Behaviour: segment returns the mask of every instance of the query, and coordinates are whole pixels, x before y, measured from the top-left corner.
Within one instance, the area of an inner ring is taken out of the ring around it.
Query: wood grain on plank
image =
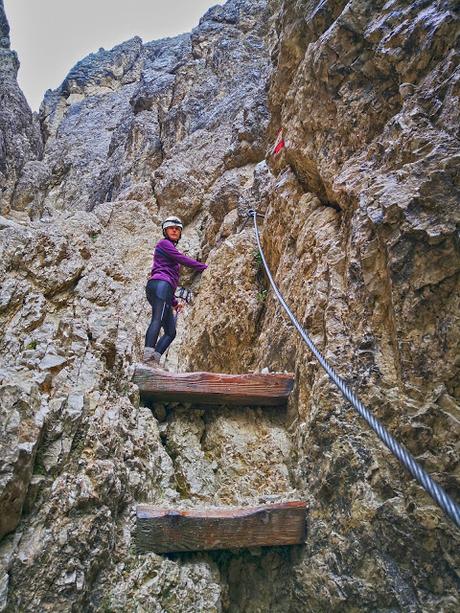
[[[138,552],[154,552],[159,553],[221,549],[231,549],[247,547],[293,545],[304,543],[306,535],[306,503],[301,501],[290,502],[243,508],[228,507],[219,509],[167,510],[148,505],[138,505],[137,510],[137,520],[136,537]]]
[[[183,402],[205,404],[220,404],[262,406],[285,406],[294,384],[294,374],[230,374],[201,372],[187,373],[171,373],[164,371],[151,369],[140,364],[135,370],[134,381],[139,387],[141,397],[164,402]]]

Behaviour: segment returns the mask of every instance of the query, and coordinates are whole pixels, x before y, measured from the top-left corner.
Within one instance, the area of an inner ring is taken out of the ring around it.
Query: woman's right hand
[[[185,304],[182,302],[178,302],[178,303],[174,308],[176,312],[176,314],[178,314],[184,310]]]

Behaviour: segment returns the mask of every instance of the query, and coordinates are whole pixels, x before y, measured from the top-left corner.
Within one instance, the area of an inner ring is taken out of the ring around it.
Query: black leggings
[[[153,348],[160,354],[164,353],[176,336],[176,321],[173,312],[172,306],[170,306],[172,299],[173,292],[172,288],[168,282],[160,280],[149,280],[146,287],[146,293],[147,299],[152,307],[152,318],[145,337],[145,346]],[[157,341],[161,326],[165,334]]]

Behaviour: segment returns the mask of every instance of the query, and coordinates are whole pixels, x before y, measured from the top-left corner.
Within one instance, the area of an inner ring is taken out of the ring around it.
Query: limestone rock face
[[[42,141],[39,124],[33,115],[22,92],[17,83],[17,73],[19,66],[19,62],[16,52],[10,49],[9,26],[5,12],[3,0],[0,0],[0,158],[0,215],[10,208],[11,198],[17,179],[23,167],[30,159],[34,159],[42,153]]]
[[[216,504],[238,499],[232,478],[238,478],[241,500],[252,502],[262,496],[293,496],[287,467],[290,443],[282,425],[253,411],[234,421],[225,409],[210,418],[198,411],[189,419],[187,409],[155,408],[155,414],[140,405],[137,393],[130,381],[134,363],[140,356],[150,310],[143,293],[162,216],[172,212],[182,216],[188,227],[180,247],[194,257],[206,256],[216,244],[227,240],[238,224],[239,191],[252,182],[254,167],[264,157],[269,116],[266,103],[269,62],[266,40],[270,19],[265,2],[236,1],[211,9],[191,35],[143,44],[137,37],[109,51],[101,50],[76,64],[57,91],[47,93],[39,114],[45,149],[25,158],[15,152],[10,161],[19,172],[7,174],[12,186],[0,222],[0,281],[2,430],[0,455],[2,538],[0,546],[0,609],[8,611],[83,610],[222,611],[231,600],[225,569],[208,555],[198,560],[171,560],[155,555],[136,557],[133,536],[135,503],[147,501],[160,504],[193,504],[193,494],[201,492],[203,503]],[[167,360],[173,365],[183,361],[179,339]],[[23,98],[8,107],[13,117],[21,116]],[[257,450],[260,431],[267,439],[264,452]],[[252,311],[256,304],[247,288]],[[16,141],[6,132],[9,146]],[[234,473],[226,470],[233,461]]]
[[[245,372],[253,362],[258,329],[257,322],[261,314],[263,305],[263,295],[257,283],[257,247],[252,237],[245,232],[241,234],[231,235],[209,253],[207,262],[210,267],[203,276],[192,317],[186,328],[197,332],[185,346],[184,353],[195,368],[218,372]],[[229,313],[238,313],[237,321]]]
[[[136,250],[142,241],[138,233],[133,241],[128,218],[140,203],[133,201],[130,212],[122,205],[118,214],[112,204],[109,225],[116,224],[118,240],[113,239],[102,208],[98,215],[81,213],[77,217],[53,218],[53,222],[22,225],[10,221],[2,226],[2,309],[2,409],[8,416],[2,441],[2,497],[2,517],[9,520],[3,532],[14,530],[22,510],[22,519],[17,531],[2,541],[1,554],[8,591],[6,610],[42,610],[46,606],[64,610],[71,602],[80,608],[86,606],[94,576],[102,572],[114,553],[115,544],[127,553],[129,542],[122,546],[116,534],[131,523],[131,506],[134,500],[175,496],[171,461],[159,443],[159,431],[149,410],[139,407],[137,396],[129,381],[136,331],[136,314],[132,300],[142,308],[142,301],[123,289],[123,261],[141,259],[134,267],[142,271],[144,254]],[[116,310],[131,314],[120,323]],[[144,210],[144,225],[149,214]],[[100,238],[102,250],[96,247]]]
[[[1,105],[0,330],[0,611],[258,612],[339,611],[457,611],[459,606],[455,570],[460,546],[454,527],[332,387],[282,311],[268,285],[250,223],[243,227],[246,211],[256,207],[265,255],[283,295],[322,352],[380,419],[454,497],[458,495],[459,364],[458,141],[458,17],[454,1],[334,2],[279,0],[233,0],[210,9],[190,35],[144,43],[138,37],[81,59],[56,91],[48,91],[35,121],[16,83],[17,58],[9,48],[8,27],[0,0]],[[295,372],[296,384],[287,410],[166,405],[142,406],[131,380],[134,364],[140,357],[150,313],[143,291],[162,217],[173,212],[186,222],[180,249],[210,265],[200,277],[184,271],[182,282],[193,289],[195,299],[178,318],[178,336],[165,359],[171,369],[236,372],[268,370]],[[135,503],[180,506],[261,503],[301,497],[309,503],[308,538],[303,547],[137,557],[133,537]],[[275,157],[269,145],[282,127],[286,147]]]
[[[318,347],[379,418],[458,501],[458,347],[459,332],[458,165],[458,52],[456,44],[459,20],[453,2],[392,3],[297,3],[289,0],[271,5],[277,16],[269,99],[271,118],[269,132],[273,137],[281,126],[286,145],[278,156],[268,155],[269,175],[260,172],[242,200],[245,206],[256,201],[266,218],[259,222],[270,267],[285,298]],[[232,265],[224,255],[225,243],[209,255],[210,267],[202,283],[214,291],[201,294],[188,334],[189,367],[213,367],[228,347],[230,368],[251,368],[247,350],[250,343],[252,369],[295,370],[297,383],[289,411],[293,424],[294,484],[311,503],[309,539],[292,579],[292,610],[456,610],[459,590],[453,577],[459,549],[458,533],[427,494],[403,471],[370,430],[334,390],[269,290],[258,313],[239,305],[247,281],[240,271],[246,267],[255,288],[264,286],[245,252],[236,252]],[[225,298],[218,295],[217,288],[230,287],[240,279],[242,284]],[[230,241],[243,242],[246,230]],[[210,350],[193,352],[195,343]]]
[[[23,376],[14,380],[14,374],[11,378],[6,375],[7,383],[0,386],[0,396],[2,456],[0,473],[1,477],[1,493],[0,504],[3,511],[0,521],[0,537],[14,530],[19,522],[24,502],[30,483],[32,475],[36,449],[44,419],[40,411],[38,388],[34,383],[25,381]]]
[[[269,24],[265,0],[259,0],[249,8],[246,2],[232,2],[229,8],[213,7],[191,34],[144,44],[136,37],[109,51],[101,50],[79,62],[70,72],[58,90],[48,91],[39,113],[45,140],[44,160],[30,162],[22,172],[13,206],[36,217],[55,209],[89,210],[106,201],[112,201],[122,196],[156,200],[162,214],[168,214],[172,208],[188,224],[203,207],[204,196],[223,173],[261,159],[264,154],[264,127],[268,122],[265,88],[269,65],[266,47],[261,38]]]

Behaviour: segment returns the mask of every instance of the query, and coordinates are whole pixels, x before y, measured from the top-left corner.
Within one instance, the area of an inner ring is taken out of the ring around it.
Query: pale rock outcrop
[[[264,39],[270,20],[265,1],[254,3],[237,0],[210,10],[192,34],[145,44],[137,38],[85,58],[71,71],[57,91],[47,93],[39,114],[45,149],[24,162],[1,224],[1,364],[4,388],[11,389],[18,376],[35,390],[22,417],[35,425],[29,455],[22,464],[4,461],[6,482],[14,482],[22,490],[0,546],[0,608],[5,611],[82,610],[139,610],[221,611],[230,604],[228,581],[217,561],[206,555],[199,560],[171,560],[153,554],[140,559],[134,552],[134,503],[193,504],[197,500],[180,500],[184,492],[203,491],[206,504],[237,500],[228,463],[238,465],[238,478],[245,504],[267,495],[293,496],[288,473],[289,440],[281,422],[253,410],[235,420],[224,409],[209,419],[199,412],[189,417],[179,409],[150,410],[139,406],[138,394],[130,382],[133,363],[140,354],[149,313],[143,290],[162,216],[174,209],[188,224],[181,247],[196,258],[228,239],[238,224],[239,190],[252,183],[253,166],[264,157],[267,116],[266,95],[269,61]],[[179,366],[183,360],[178,342],[167,360]],[[267,441],[264,453],[257,448],[261,432]],[[11,458],[19,447],[10,433]],[[255,555],[257,569],[266,558]]]
[[[134,200],[129,206],[112,203],[109,211],[101,209],[98,215],[87,213],[53,219],[53,223],[36,222],[25,226],[9,223],[2,230],[2,275],[8,275],[9,289],[2,314],[4,330],[2,342],[2,388],[10,421],[7,436],[2,438],[2,479],[6,484],[4,495],[9,495],[9,482],[17,486],[16,502],[7,506],[16,516],[6,527],[7,532],[13,530],[23,511],[22,524],[18,531],[2,541],[1,553],[8,591],[4,598],[7,610],[41,610],[47,606],[62,609],[70,605],[85,607],[93,579],[113,557],[118,534],[132,524],[130,506],[134,501],[176,496],[172,462],[161,446],[157,425],[148,409],[139,408],[137,396],[129,381],[138,314],[143,302],[123,289],[124,263],[137,260],[133,267],[142,276],[144,261],[143,245],[149,242],[148,226],[142,243],[129,214],[136,209],[137,219],[150,220],[150,211]],[[117,239],[107,240],[115,226]],[[128,319],[120,321],[120,313],[129,313]],[[90,282],[94,274],[98,275],[96,286]],[[125,555],[131,544],[128,537],[124,551]]]
[[[268,76],[268,60],[265,46],[260,37],[269,27],[264,0],[260,0],[249,9],[244,2],[233,2],[231,8],[213,7],[192,34],[143,44],[140,38],[133,38],[110,51],[100,50],[81,61],[72,69],[58,90],[47,92],[39,113],[45,138],[44,160],[31,162],[24,168],[13,206],[35,217],[55,209],[86,210],[142,187],[145,197],[155,197],[162,213],[169,213],[173,202],[175,212],[189,223],[202,207],[205,194],[225,169],[239,167],[262,158],[264,150],[264,128],[268,121],[264,85]]]
[[[202,412],[188,408],[175,410],[170,413],[162,433],[166,449],[173,460],[178,488],[182,498],[186,501],[217,506],[222,504],[237,505],[263,502],[268,500],[289,499],[295,495],[290,482],[287,461],[290,456],[290,442],[282,417],[276,416],[277,410],[245,409],[239,410],[215,407],[211,410]]]
[[[1,9],[3,85],[11,93],[6,125],[15,128],[2,130],[7,147],[0,230],[1,389],[10,420],[2,423],[1,484],[10,509],[0,547],[0,611],[112,611],[457,611],[458,536],[443,514],[335,392],[287,320],[267,285],[250,225],[242,228],[246,210],[256,207],[266,215],[259,223],[269,264],[286,299],[321,350],[385,424],[455,497],[456,490],[458,407],[458,243],[456,235],[458,192],[457,16],[453,2],[309,2],[232,0],[209,10],[193,33],[145,44],[137,37],[108,51],[102,49],[79,62],[56,91],[48,91],[39,114],[45,149],[15,80],[17,61],[9,48],[7,24]],[[266,369],[295,372],[297,382],[287,411],[169,406],[142,407],[130,380],[150,314],[143,289],[162,217],[174,211],[187,222],[180,248],[210,265],[201,278],[186,273],[182,280],[194,290],[195,300],[179,321],[179,333],[166,361],[175,368],[202,368],[232,372]],[[133,537],[135,503],[178,505],[267,502],[295,497],[305,498],[309,506],[308,537],[305,547],[164,556],[136,556]],[[281,126],[287,146],[274,158],[268,145]],[[10,483],[18,489],[12,506]]]
[[[459,255],[456,235],[458,208],[458,16],[453,2],[339,3],[296,3],[288,0],[270,4],[278,13],[269,100],[272,139],[281,126],[286,145],[278,156],[269,156],[270,178],[259,206],[266,218],[260,222],[267,259],[286,300],[320,349],[381,420],[458,501],[458,359]],[[228,364],[236,368],[238,354],[248,354],[248,341],[253,349],[252,369],[295,370],[297,385],[289,408],[295,451],[294,484],[310,500],[310,530],[306,547],[292,575],[290,610],[455,610],[458,606],[458,589],[454,575],[459,543],[455,528],[419,486],[407,476],[360,419],[335,392],[269,291],[256,323],[240,305],[233,309],[233,297],[217,300],[211,295],[208,313],[203,293],[186,342],[209,348],[208,352],[189,352],[189,367],[212,367],[229,348]],[[208,259],[216,262],[214,277],[212,265],[203,284],[210,288],[231,286],[234,272],[250,266],[248,254],[235,253],[231,265],[223,244]],[[242,325],[251,324],[257,335],[248,334]],[[248,194],[246,204],[258,200]]]
[[[25,498],[31,481],[36,451],[39,442],[45,415],[40,409],[40,398],[37,385],[33,381],[25,379],[24,374],[0,372],[0,383],[1,442],[2,454],[0,470],[0,504],[3,512],[0,518],[0,538],[14,530],[19,522]]]
[[[40,156],[43,148],[42,139],[38,122],[32,113],[23,94],[18,85],[16,79],[19,66],[19,62],[16,52],[10,49],[9,26],[5,13],[3,0],[0,0],[0,144],[0,216],[10,210],[10,205],[16,182],[25,164],[30,160]]]
[[[138,611],[148,611],[159,613],[166,611],[183,611],[189,613],[196,611],[206,611],[210,613],[218,613],[222,611],[223,588],[217,566],[206,561],[187,562],[179,564],[154,554],[148,554],[128,573],[128,581],[124,580],[118,584],[114,581],[113,592],[102,599],[101,606],[113,612]],[[125,565],[119,570],[126,570]]]
[[[264,296],[257,283],[257,247],[252,237],[246,233],[231,235],[209,254],[207,262],[210,267],[203,276],[192,317],[189,321],[187,329],[191,331],[185,344],[184,352],[194,368],[218,372],[245,372],[253,361],[255,344],[257,335],[257,322],[262,310]],[[235,319],[236,312],[239,316]]]

